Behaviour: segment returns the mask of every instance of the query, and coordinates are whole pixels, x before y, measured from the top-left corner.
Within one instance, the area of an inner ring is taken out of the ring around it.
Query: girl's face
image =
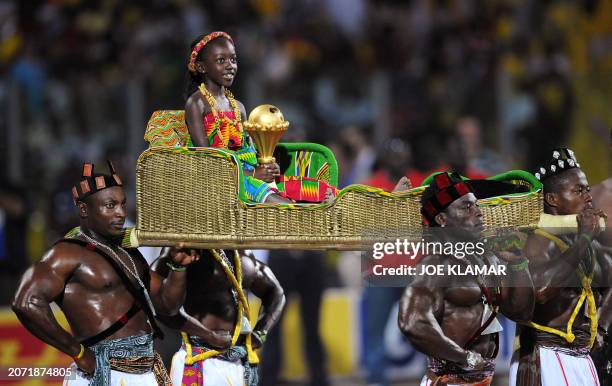
[[[197,70],[206,74],[209,79],[220,86],[231,87],[237,72],[237,58],[234,46],[231,42],[223,38],[219,38],[210,42],[207,46],[203,61],[197,63]]]

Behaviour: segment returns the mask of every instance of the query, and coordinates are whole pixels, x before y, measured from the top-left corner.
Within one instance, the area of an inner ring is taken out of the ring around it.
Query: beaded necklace
[[[217,103],[215,97],[208,91],[202,82],[199,87],[200,92],[208,102],[215,121],[212,125],[211,129],[211,133],[216,130],[217,134],[219,137],[224,148],[228,148],[229,139],[231,136],[231,131],[233,127],[236,134],[242,134],[241,123],[241,115],[236,101],[231,92],[227,89],[225,89],[224,94],[228,99],[234,113],[234,118],[233,120],[226,117],[222,111],[217,111],[218,109]],[[221,130],[223,121],[226,121],[227,132],[227,136],[224,136]]]
[[[131,255],[120,246],[116,246],[118,250],[122,252],[123,255],[127,256],[128,260],[131,264],[132,269],[123,261],[113,249],[113,248],[103,243],[96,240],[84,233],[85,232],[80,231],[77,235],[79,235],[89,242],[100,248],[105,251],[109,254],[135,279],[142,290],[147,303],[150,308],[152,312],[153,316],[156,316],[156,312],[148,291],[147,290],[146,286],[141,279],[133,259],[132,259]]]

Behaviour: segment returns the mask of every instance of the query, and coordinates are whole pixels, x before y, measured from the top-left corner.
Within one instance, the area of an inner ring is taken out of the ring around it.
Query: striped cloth
[[[510,376],[510,386],[600,386],[596,368],[589,354],[589,332],[583,328],[575,331],[576,338],[574,342],[570,343],[558,336],[522,326],[521,337],[521,347],[517,357],[511,367]]]

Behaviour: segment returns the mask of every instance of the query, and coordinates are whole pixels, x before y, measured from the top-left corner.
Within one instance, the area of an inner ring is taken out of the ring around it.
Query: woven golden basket
[[[333,204],[252,204],[241,202],[238,193],[242,172],[232,152],[214,148],[181,148],[155,147],[145,151],[139,158],[137,166],[137,224],[133,235],[135,244],[155,246],[171,245],[181,241],[187,246],[206,248],[254,248],[333,249],[354,250],[363,248],[373,239],[419,236],[421,230],[420,199],[423,187],[400,193],[391,193],[361,185],[352,185],[340,191]],[[537,179],[530,192],[480,200],[486,227],[535,227],[543,209]],[[515,180],[519,183],[530,183],[520,178],[522,172],[511,172],[496,178],[505,181]]]

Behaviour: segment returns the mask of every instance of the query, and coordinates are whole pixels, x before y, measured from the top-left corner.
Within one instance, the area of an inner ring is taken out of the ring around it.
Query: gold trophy
[[[281,110],[274,106],[269,104],[265,104],[256,107],[250,113],[247,121],[243,124],[245,129],[255,143],[258,154],[257,160],[259,164],[269,164],[277,162],[273,156],[276,145],[289,126],[289,122],[285,120]]]

